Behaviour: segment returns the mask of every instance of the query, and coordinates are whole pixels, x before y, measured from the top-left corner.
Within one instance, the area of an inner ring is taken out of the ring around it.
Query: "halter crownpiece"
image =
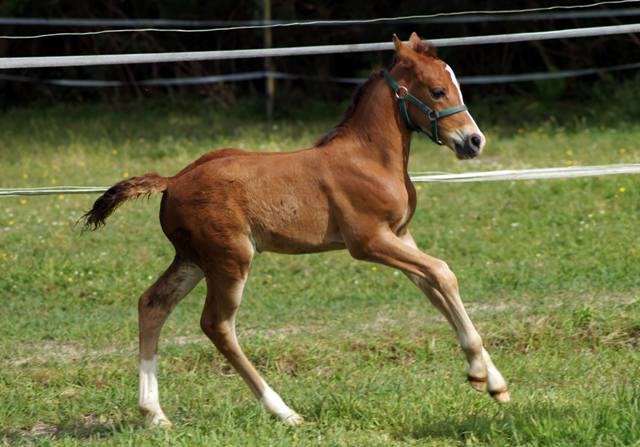
[[[407,87],[400,85],[386,69],[383,73],[386,80],[393,90],[399,105],[400,112],[406,126],[411,131],[415,131],[424,133],[430,137],[436,144],[442,145],[444,143],[439,139],[438,130],[438,119],[452,115],[456,113],[468,110],[465,104],[461,104],[453,107],[438,111],[429,107],[408,91]],[[418,125],[413,124],[409,116],[407,105],[407,100],[424,112],[431,123],[431,133],[426,132]]]

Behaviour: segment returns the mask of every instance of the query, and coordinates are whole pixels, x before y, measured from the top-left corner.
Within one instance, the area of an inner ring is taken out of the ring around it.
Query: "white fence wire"
[[[16,82],[35,83],[67,87],[94,88],[121,87],[130,85],[149,86],[174,86],[197,85],[254,80],[269,78],[277,79],[308,80],[349,84],[361,84],[367,78],[353,77],[326,77],[271,71],[253,71],[243,73],[175,78],[158,78],[125,82],[113,80],[57,79],[41,79],[27,76],[0,74],[0,80]],[[463,85],[482,85],[545,80],[585,76],[640,68],[640,62],[628,64],[573,70],[562,70],[551,72],[539,72],[516,74],[494,75],[460,76],[456,79]]]
[[[68,56],[28,57],[4,58],[0,59],[0,69],[87,66],[123,64],[156,63],[214,60],[229,60],[234,59],[333,54],[392,50],[393,42],[379,43],[350,44],[256,49],[224,50],[209,51],[98,55]],[[536,32],[435,39],[429,42],[439,47],[511,43],[527,41],[535,41],[635,33],[640,32],[640,23],[636,24],[618,25]]]
[[[444,183],[510,181],[571,178],[629,174],[640,174],[640,164],[610,164],[612,165],[580,166],[510,170],[458,173],[445,173],[439,172],[411,173],[411,180],[415,183]],[[0,188],[0,197],[17,196],[30,196],[66,194],[104,193],[109,187],[97,186],[93,187],[81,186],[58,186],[54,187],[22,188]]]
[[[451,182],[455,183],[466,182],[511,181],[550,179],[573,178],[626,174],[640,174],[640,164],[611,164],[609,165],[583,166],[557,167],[513,170],[504,170],[477,172],[457,173],[411,173],[411,180],[418,183],[423,182]]]
[[[538,20],[556,20],[631,17],[640,15],[640,8],[618,8],[590,11],[579,11],[537,12],[522,13],[518,10],[509,11],[505,13],[498,11],[470,11],[458,16],[439,16],[425,15],[382,18],[374,22],[368,21],[357,22],[351,21],[347,23],[343,20],[187,20],[163,19],[107,19],[73,18],[50,18],[0,17],[0,26],[25,26],[114,27],[146,27],[139,29],[132,29],[128,32],[140,32],[151,27],[223,27],[225,31],[235,31],[231,27],[284,25],[288,27],[295,26],[341,26],[347,24],[359,24],[363,25],[385,23],[407,23],[416,24],[427,23],[432,24],[467,23]],[[10,39],[66,36],[70,33],[54,33],[45,35],[32,35],[0,36],[0,38]],[[159,29],[158,32],[176,32],[170,29]],[[532,8],[532,11],[548,11],[544,8]],[[592,7],[592,5],[575,5],[576,8]],[[215,31],[211,29],[192,30],[202,32]],[[126,30],[117,30],[117,32],[127,32]],[[603,3],[595,3],[596,7]],[[635,3],[640,0],[631,0]]]
[[[599,6],[638,3],[640,0],[611,0],[582,5],[561,5],[520,9],[462,11],[454,12],[364,19],[283,21],[216,21],[153,19],[82,19],[60,18],[53,19],[37,18],[14,18],[8,17],[0,18],[0,25],[90,26],[146,26],[146,28],[116,29],[82,32],[72,32],[19,36],[0,36],[4,39],[33,39],[49,37],[92,35],[115,33],[146,32],[179,32],[192,33],[230,31],[288,27],[360,25],[386,23],[461,23],[520,20],[594,18],[630,16],[639,14],[639,8],[613,9],[594,11],[579,11]],[[187,27],[214,26],[217,28],[191,29],[167,28],[149,28],[149,26],[183,26]]]

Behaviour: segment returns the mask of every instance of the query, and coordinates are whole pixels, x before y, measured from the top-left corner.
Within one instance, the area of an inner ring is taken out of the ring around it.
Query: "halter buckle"
[[[400,100],[404,100],[409,93],[407,87],[400,85],[394,91],[396,99]],[[402,92],[402,94],[399,93]]]

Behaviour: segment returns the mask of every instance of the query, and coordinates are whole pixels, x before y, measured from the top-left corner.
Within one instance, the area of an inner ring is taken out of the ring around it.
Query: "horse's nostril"
[[[480,148],[482,141],[481,137],[479,135],[475,134],[470,137],[470,142],[473,148],[478,149]]]

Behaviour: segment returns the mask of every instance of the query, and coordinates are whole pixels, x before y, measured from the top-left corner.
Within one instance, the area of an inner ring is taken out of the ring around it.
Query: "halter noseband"
[[[453,107],[438,111],[429,107],[416,97],[411,94],[405,86],[399,85],[386,69],[383,73],[386,80],[393,90],[399,105],[400,112],[406,126],[411,131],[422,132],[429,136],[435,143],[441,145],[444,143],[439,139],[438,130],[438,119],[452,115],[456,113],[468,110],[465,104],[461,104]],[[426,132],[418,125],[414,125],[410,119],[407,107],[407,100],[424,112],[431,123],[431,133]]]

